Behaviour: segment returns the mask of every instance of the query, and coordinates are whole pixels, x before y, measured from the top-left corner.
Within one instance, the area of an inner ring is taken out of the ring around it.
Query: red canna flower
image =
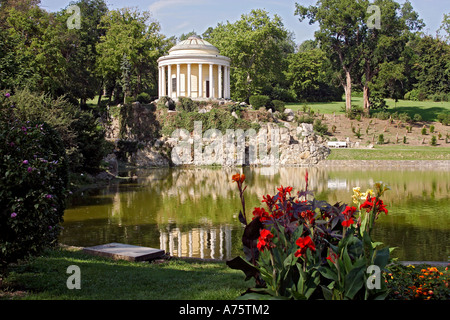
[[[232,176],[232,180],[238,183],[243,183],[245,179],[245,174],[235,174]]]
[[[257,218],[260,219],[261,222],[268,220],[270,220],[269,214],[266,212],[264,208],[260,208],[256,207],[255,209],[254,207],[253,216],[254,216],[253,219]]]
[[[355,221],[353,220],[353,216],[356,211],[356,207],[351,207],[347,206],[343,212],[342,212],[345,217],[345,219],[346,220],[342,221],[342,226],[347,228],[352,225]]]
[[[335,252],[330,252],[330,255],[325,259],[332,261],[330,262],[334,264],[339,257],[339,255],[334,253]]]
[[[294,255],[296,256],[294,257],[299,257],[303,256],[306,252],[308,248],[313,251],[315,251],[316,250],[315,245],[310,236],[305,236],[307,237],[301,237],[297,239],[296,244],[301,248],[299,249],[298,249]]]
[[[276,246],[272,243],[271,239],[273,238],[273,234],[268,230],[266,229],[262,229],[260,232],[260,237],[259,235],[257,246],[258,250],[262,252],[263,251],[267,248],[268,249],[274,248]]]

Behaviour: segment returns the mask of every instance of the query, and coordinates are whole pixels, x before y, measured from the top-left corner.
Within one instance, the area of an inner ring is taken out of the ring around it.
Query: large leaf
[[[357,268],[354,268],[346,275],[345,280],[345,296],[350,299],[353,299],[360,289],[364,286],[365,280],[364,275],[365,267],[364,265]]]
[[[258,277],[259,273],[258,269],[250,264],[240,257],[239,257],[234,258],[234,259],[226,261],[226,265],[231,268],[234,269],[243,271],[246,276],[245,280],[247,281],[248,280],[253,277]]]
[[[376,250],[376,255],[374,260],[374,264],[380,267],[380,268],[384,268],[388,263],[389,262],[390,252],[389,247],[386,247],[382,249],[377,251]]]

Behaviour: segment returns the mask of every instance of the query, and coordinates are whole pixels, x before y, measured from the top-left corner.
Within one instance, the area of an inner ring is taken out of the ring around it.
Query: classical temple
[[[169,50],[169,54],[158,59],[159,77],[159,97],[167,96],[173,99],[180,97],[189,97],[195,100],[210,99],[230,99],[230,59],[219,54],[219,50],[214,46],[208,42],[197,37],[189,37],[188,39],[180,42]]]

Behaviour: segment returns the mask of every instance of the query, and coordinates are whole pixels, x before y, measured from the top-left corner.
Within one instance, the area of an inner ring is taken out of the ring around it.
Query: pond
[[[60,237],[60,243],[76,246],[91,246],[115,242],[159,248],[174,256],[193,257],[226,260],[242,254],[241,238],[243,229],[237,217],[241,206],[236,184],[231,182],[231,176],[236,172],[245,173],[248,187],[245,192],[247,214],[251,216],[254,207],[263,206],[262,195],[274,194],[280,185],[293,187],[294,191],[304,189],[306,169],[309,175],[309,190],[314,190],[317,199],[325,200],[332,204],[339,202],[351,204],[352,187],[360,187],[362,191],[372,187],[375,182],[382,181],[392,189],[382,197],[389,211],[388,215],[380,215],[375,228],[374,239],[396,248],[393,255],[401,260],[447,261],[450,254],[449,238],[450,232],[450,170],[445,168],[426,169],[414,168],[403,168],[382,169],[367,167],[325,167],[303,168],[212,168],[195,167],[191,168],[161,168],[135,171],[126,173],[138,177],[132,182],[112,183],[105,187],[87,190],[73,195],[65,212],[63,225],[64,229]]]

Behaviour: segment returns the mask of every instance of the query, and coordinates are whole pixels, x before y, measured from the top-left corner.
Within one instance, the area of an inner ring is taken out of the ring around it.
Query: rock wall
[[[229,130],[224,134],[217,130],[208,130],[202,134],[201,127],[190,133],[185,130],[179,130],[170,136],[157,136],[155,129],[162,127],[151,109],[143,107],[137,103],[120,112],[120,119],[112,119],[107,130],[107,138],[115,142],[117,146],[123,146],[125,142],[134,142],[135,148],[131,150],[116,150],[116,154],[120,154],[121,160],[138,167],[167,167],[173,165],[193,165],[197,166],[214,165],[229,167],[242,165],[257,166],[312,166],[327,158],[330,152],[325,140],[313,131],[313,125],[304,123],[298,125],[289,118],[288,121],[260,122],[261,128],[258,132],[250,129],[246,131]]]

